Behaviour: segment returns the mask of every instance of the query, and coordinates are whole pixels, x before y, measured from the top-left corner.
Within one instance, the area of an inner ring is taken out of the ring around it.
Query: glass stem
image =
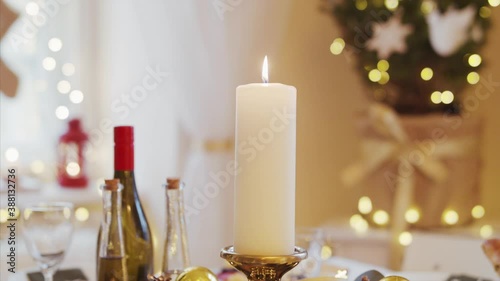
[[[44,277],[44,281],[53,281],[54,272],[51,270],[46,270],[42,271],[42,273]]]

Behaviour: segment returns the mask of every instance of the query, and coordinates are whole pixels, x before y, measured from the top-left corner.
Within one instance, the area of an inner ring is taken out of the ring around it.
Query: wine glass
[[[52,281],[54,274],[64,257],[65,251],[70,242],[73,229],[72,217],[73,207],[72,203],[60,202],[54,202],[52,203],[39,203],[25,207],[23,215],[23,236],[26,242],[27,249],[32,257],[38,264],[44,277],[45,281]]]
[[[293,281],[300,280],[306,278],[311,278],[316,277],[319,275],[321,268],[321,252],[323,244],[323,235],[322,230],[318,228],[308,227],[300,227],[296,229],[296,245],[308,251],[308,256],[305,260],[301,261],[298,265],[287,274],[285,280]]]

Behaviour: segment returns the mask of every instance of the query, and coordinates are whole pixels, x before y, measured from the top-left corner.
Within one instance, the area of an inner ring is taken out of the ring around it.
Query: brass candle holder
[[[299,247],[295,247],[293,254],[289,255],[266,256],[256,255],[248,255],[236,253],[233,246],[229,246],[221,250],[220,256],[227,261],[234,267],[241,272],[244,273],[249,281],[280,281],[284,274],[291,270],[293,268],[301,261],[307,257],[307,251]]]

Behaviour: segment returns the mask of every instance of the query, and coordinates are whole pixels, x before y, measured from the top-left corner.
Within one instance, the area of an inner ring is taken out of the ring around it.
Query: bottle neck
[[[138,197],[138,193],[136,188],[135,181],[134,171],[132,170],[115,170],[114,174],[114,178],[119,178],[121,183],[124,187],[122,192],[122,196],[123,208],[128,203],[130,204],[134,202]]]
[[[115,142],[114,151],[114,167],[115,171],[134,171],[134,147],[133,143],[129,142]]]
[[[121,191],[115,191],[103,190],[102,196],[103,208],[103,213],[101,241],[100,245],[99,254],[100,257],[121,257],[125,256],[123,233],[121,222]]]

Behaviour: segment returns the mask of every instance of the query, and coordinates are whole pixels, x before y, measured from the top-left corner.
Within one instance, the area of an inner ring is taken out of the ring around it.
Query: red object
[[[134,170],[134,128],[131,126],[119,126],[114,128],[114,140],[115,144],[114,149],[114,167],[115,171],[129,171]]]
[[[491,239],[486,241],[482,244],[482,248],[489,260],[493,265],[497,273],[500,274],[500,239]]]
[[[64,187],[79,188],[83,188],[87,186],[88,180],[85,170],[85,160],[83,152],[88,139],[87,134],[82,129],[81,124],[79,119],[72,119],[69,123],[68,131],[59,138],[59,154],[58,177],[59,184]]]

